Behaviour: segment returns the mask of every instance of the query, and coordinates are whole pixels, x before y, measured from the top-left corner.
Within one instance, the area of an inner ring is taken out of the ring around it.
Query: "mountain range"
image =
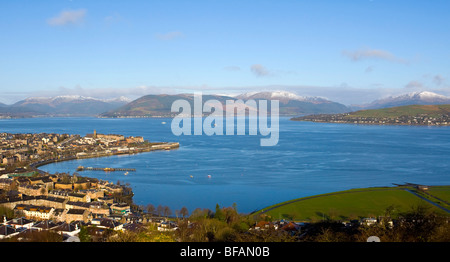
[[[127,104],[110,111],[106,111],[99,115],[102,117],[169,117],[179,114],[171,111],[172,104],[177,100],[187,100],[193,111],[194,105],[194,96],[189,94],[185,94],[171,95],[161,94],[163,95],[147,95],[137,99]],[[203,95],[202,98],[203,102],[213,99],[217,100],[223,104],[224,104],[227,99],[232,99],[229,97],[218,95]]]
[[[296,94],[290,92],[282,91],[276,91],[272,92],[258,92],[248,93],[236,96],[237,99],[247,100],[252,99],[257,101],[262,100],[279,100],[279,111],[280,115],[293,115],[316,114],[323,114],[336,112],[342,113],[351,111],[349,108],[342,104],[328,100],[328,99],[320,97],[314,97],[300,96]]]
[[[11,105],[6,105],[0,106],[0,116],[19,117],[53,116],[94,116],[121,106],[131,101],[132,100],[122,97],[115,99],[97,99],[97,98],[78,96],[73,96],[40,97],[34,97],[19,101]]]
[[[351,108],[356,110],[365,109],[377,109],[395,107],[411,105],[431,105],[446,104],[450,104],[450,97],[444,96],[433,92],[425,91],[420,92],[415,92],[401,95],[397,96],[392,96],[376,100],[368,104],[356,106],[352,106]]]
[[[202,95],[203,102],[213,99],[219,101],[224,109],[227,110],[226,105],[227,100],[235,101],[239,99],[245,102],[250,99],[255,100],[258,105],[260,100],[279,100],[279,111],[280,115],[287,115],[292,116],[306,114],[333,113],[339,113],[348,112],[349,108],[344,105],[321,98],[315,97],[303,97],[289,92],[279,91],[274,92],[262,92],[242,94],[234,97],[221,95]],[[179,95],[147,95],[117,109],[101,114],[102,117],[125,117],[136,116],[140,117],[159,116],[173,116],[179,114],[170,111],[173,102],[179,99],[187,100],[193,110],[194,99],[193,95],[185,94]]]
[[[134,100],[124,97],[112,99],[102,99],[80,96],[33,97],[22,100],[10,105],[0,104],[0,117],[17,117],[58,116],[89,116],[112,117],[170,117],[178,114],[178,112],[171,112],[172,103],[180,99],[187,100],[193,109],[193,94],[183,94],[171,95],[163,94],[161,95],[147,95]],[[227,111],[225,104],[228,99],[234,101],[240,99],[244,101],[251,99],[256,101],[265,100],[279,100],[279,111],[281,116],[295,116],[317,114],[333,114],[344,113],[364,109],[375,109],[411,105],[425,105],[450,104],[450,98],[442,95],[427,91],[417,92],[375,100],[369,104],[348,106],[320,97],[301,96],[290,92],[282,91],[275,91],[271,92],[256,92],[246,93],[234,96],[220,95],[202,95],[203,102],[213,99],[219,101]]]

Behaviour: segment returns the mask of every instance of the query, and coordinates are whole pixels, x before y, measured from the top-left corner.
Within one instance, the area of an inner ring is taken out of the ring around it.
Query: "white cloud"
[[[412,89],[423,89],[424,87],[424,86],[421,82],[415,81],[410,81],[405,87],[405,88]]]
[[[365,71],[366,73],[370,73],[374,71],[374,66],[370,66],[366,68]]]
[[[433,81],[435,84],[439,86],[443,84],[445,80],[445,78],[444,77],[440,75],[436,75],[435,77],[434,75]]]
[[[359,50],[354,51],[350,51],[344,50],[342,53],[343,55],[349,58],[353,61],[356,62],[368,59],[378,59],[399,63],[408,63],[406,60],[402,59],[387,51],[378,49],[361,49]]]
[[[123,20],[122,16],[117,13],[114,13],[114,14],[107,16],[104,18],[104,22],[108,25],[109,25],[123,21]]]
[[[251,70],[256,76],[261,77],[268,76],[272,74],[262,65],[258,64],[255,64],[251,66]]]
[[[159,34],[156,36],[158,39],[166,41],[175,39],[179,38],[184,37],[184,34],[182,32],[176,31],[172,31],[174,32],[170,32],[163,34]]]
[[[241,71],[241,68],[237,66],[228,66],[224,67],[224,70],[233,72],[240,71]]]
[[[62,26],[72,24],[78,24],[83,22],[87,12],[85,9],[81,9],[77,10],[68,10],[60,12],[57,16],[54,17],[47,20],[47,23],[52,26]]]

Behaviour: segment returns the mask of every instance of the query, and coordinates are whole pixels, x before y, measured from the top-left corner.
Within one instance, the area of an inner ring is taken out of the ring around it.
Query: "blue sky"
[[[0,2],[0,102],[9,103],[31,96],[47,96],[71,94],[99,97],[125,96],[134,97],[152,93],[177,93],[197,91],[208,93],[234,94],[260,90],[287,90],[302,95],[322,96],[347,104],[370,101],[381,96],[425,90],[435,91],[450,96],[450,34],[449,1],[397,1],[393,0],[313,1],[292,0],[266,1],[219,1],[207,0],[183,1],[93,0],[35,1],[17,0]]]

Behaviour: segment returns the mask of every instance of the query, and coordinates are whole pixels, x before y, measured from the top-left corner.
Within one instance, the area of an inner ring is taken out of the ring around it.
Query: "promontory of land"
[[[95,131],[83,137],[79,135],[69,134],[40,133],[32,134],[22,134],[0,133],[0,174],[40,171],[35,168],[49,163],[54,162],[85,158],[92,158],[123,154],[132,154],[146,152],[156,150],[167,150],[179,148],[179,143],[173,142],[151,142],[145,139],[141,136],[132,136],[128,137],[118,134],[100,134]]]
[[[329,123],[367,124],[380,125],[412,125],[435,126],[450,126],[450,104],[446,104],[444,105],[412,105],[379,109],[361,110],[349,113],[335,114],[324,114],[310,115],[293,118],[290,120],[299,121],[305,121]]]
[[[329,193],[290,200],[285,202],[276,204],[255,212],[253,215],[264,215],[272,217],[274,219],[285,219],[297,221],[319,221],[324,219],[339,220],[349,220],[388,216],[392,218],[398,218],[404,212],[415,207],[426,207],[443,216],[450,217],[450,186],[446,185],[434,186],[407,183],[391,187],[379,187],[359,188],[343,191]],[[386,214],[388,209],[390,214]]]

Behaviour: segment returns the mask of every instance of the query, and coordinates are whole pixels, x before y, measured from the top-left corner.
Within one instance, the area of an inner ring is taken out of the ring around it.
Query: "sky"
[[[170,94],[196,92],[223,94],[237,94],[246,92],[284,90],[307,96],[320,96],[349,105],[370,102],[380,97],[426,90],[450,96],[450,1],[356,0],[327,1],[323,0],[260,0],[256,1],[214,0],[177,1],[173,0],[130,0],[126,1],[112,0],[16,0],[0,2],[0,102],[10,104],[25,98],[35,96],[79,95],[103,98],[122,96],[133,98],[148,94]]]

